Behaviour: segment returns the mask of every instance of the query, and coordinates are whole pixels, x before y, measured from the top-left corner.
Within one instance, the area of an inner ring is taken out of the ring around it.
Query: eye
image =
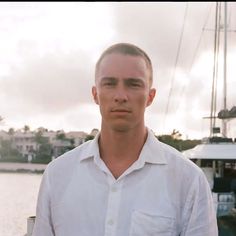
[[[127,85],[130,87],[137,88],[139,88],[143,86],[143,82],[141,80],[135,79],[131,79],[127,81]]]
[[[104,78],[101,83],[102,86],[108,87],[115,86],[117,82],[114,78]]]
[[[131,82],[130,85],[134,87],[140,87],[142,85],[140,83],[136,82]]]
[[[112,81],[103,83],[105,85],[112,86],[110,85],[115,85],[115,82],[110,82]]]

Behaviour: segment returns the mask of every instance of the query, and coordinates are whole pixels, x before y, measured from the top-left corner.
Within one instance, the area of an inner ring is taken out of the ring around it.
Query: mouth
[[[127,109],[119,108],[115,109],[111,109],[111,112],[116,113],[131,113],[131,110]]]
[[[115,115],[117,117],[124,117],[125,115],[125,117],[131,113],[131,110],[130,109],[122,108],[113,108],[115,109],[111,109],[111,114]]]

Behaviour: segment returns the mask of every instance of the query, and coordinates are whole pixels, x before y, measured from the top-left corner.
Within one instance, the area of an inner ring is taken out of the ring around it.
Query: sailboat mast
[[[224,2],[224,77],[223,94],[223,109],[226,110],[227,108],[227,74],[227,2]],[[226,119],[222,119],[222,133],[225,138],[227,135],[227,123]]]

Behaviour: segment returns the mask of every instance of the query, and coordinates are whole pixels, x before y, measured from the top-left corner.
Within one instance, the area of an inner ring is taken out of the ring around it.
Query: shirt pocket
[[[130,232],[129,236],[172,236],[173,234],[175,221],[174,218],[169,217],[160,215],[156,215],[139,211],[134,211],[131,218],[131,223]]]

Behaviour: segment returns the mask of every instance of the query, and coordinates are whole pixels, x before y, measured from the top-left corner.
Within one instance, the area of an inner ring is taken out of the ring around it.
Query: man
[[[152,104],[156,91],[152,86],[153,75],[151,61],[144,51],[132,44],[121,43],[112,46],[103,53],[97,63],[95,74],[95,85],[92,89],[92,93],[95,103],[99,105],[102,119],[100,131],[93,141],[89,141],[56,159],[50,163],[44,173],[39,193],[34,231],[33,236],[179,236],[213,236],[218,235],[215,212],[213,207],[210,189],[207,181],[202,171],[193,163],[185,158],[176,150],[158,141],[152,132],[145,126],[144,115],[146,107]]]

